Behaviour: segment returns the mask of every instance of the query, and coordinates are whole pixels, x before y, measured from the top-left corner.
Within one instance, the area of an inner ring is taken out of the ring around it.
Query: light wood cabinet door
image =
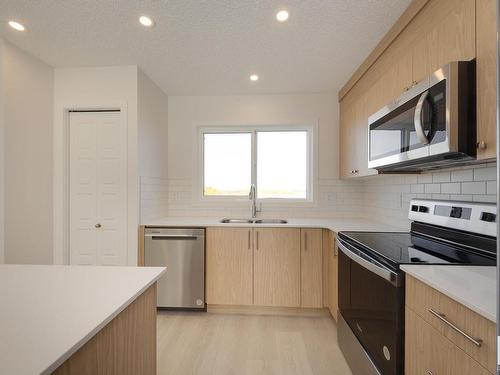
[[[337,245],[335,239],[335,233],[330,231],[329,234],[328,264],[328,285],[329,283],[328,292],[329,290],[328,303],[329,301],[328,307],[333,318],[337,321],[338,303],[338,250]]]
[[[476,0],[476,10],[477,26],[476,33],[477,57],[476,64],[477,74],[477,138],[478,144],[477,159],[488,159],[496,157],[496,58],[497,54],[496,49],[496,0]]]
[[[384,58],[380,68],[381,72],[380,84],[376,88],[375,92],[371,93],[369,100],[371,103],[378,102],[377,108],[370,108],[368,115],[369,116],[403,94],[403,92],[411,86],[413,80],[412,67],[412,57],[411,53],[405,52],[399,54],[399,56],[394,53],[389,53]],[[371,105],[368,102],[367,107]]]
[[[438,69],[452,61],[467,61],[476,57],[476,19],[475,0],[434,0],[429,2],[407,29],[407,35],[402,36],[409,44],[408,54],[412,56],[412,80],[417,82],[433,73]]]
[[[341,178],[350,178],[361,177],[376,174],[376,171],[368,168],[368,118],[372,113],[368,112],[367,105],[373,97],[375,90],[368,89],[368,91],[357,96],[352,102],[340,103],[341,118],[340,127],[340,168]]]
[[[322,298],[322,282],[323,278],[322,259],[322,229],[301,229],[301,307],[312,308],[321,308],[323,303]]]
[[[248,228],[207,228],[206,235],[206,280],[207,304],[235,305],[251,305],[253,302],[253,263],[252,238],[252,229]]]
[[[354,177],[355,165],[358,157],[357,155],[358,145],[356,140],[355,121],[355,106],[348,100],[343,100],[340,104],[340,142],[339,146],[340,150],[340,177],[345,179]]]
[[[300,307],[300,229],[288,228],[259,228],[254,230],[254,305],[264,306]]]
[[[488,371],[443,336],[435,329],[425,321],[411,309],[407,307],[405,310],[405,375],[420,375],[424,374],[449,375],[486,375],[490,374]]]
[[[495,369],[496,353],[496,343],[495,324],[482,316],[467,308],[463,305],[413,277],[407,275],[406,280],[406,305],[414,311],[423,319],[442,335],[464,351],[476,361],[493,373]],[[481,340],[482,344],[478,347],[443,321],[434,315],[431,311],[442,315],[451,323],[477,340]]]

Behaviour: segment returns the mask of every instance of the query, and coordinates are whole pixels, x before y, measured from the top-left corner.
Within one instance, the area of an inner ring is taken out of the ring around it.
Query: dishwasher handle
[[[145,234],[145,237],[150,237],[154,240],[197,240],[198,236],[194,235],[190,235],[172,234]]]

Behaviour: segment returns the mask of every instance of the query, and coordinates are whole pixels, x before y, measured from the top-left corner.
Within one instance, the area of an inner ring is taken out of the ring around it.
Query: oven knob
[[[482,221],[489,222],[495,222],[496,220],[496,215],[492,213],[487,212],[483,212],[482,211],[480,220]]]
[[[390,352],[387,346],[384,345],[383,348],[383,352],[384,356],[387,361],[390,361],[391,357]]]
[[[204,303],[203,302],[201,299],[197,299],[196,302],[197,305],[200,306]]]

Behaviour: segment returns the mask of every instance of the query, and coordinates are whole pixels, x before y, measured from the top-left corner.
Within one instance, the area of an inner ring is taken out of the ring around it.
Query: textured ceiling
[[[3,37],[55,67],[118,65],[137,65],[170,95],[293,93],[338,91],[408,5],[411,0],[154,0],[0,0],[0,32]],[[141,14],[148,14],[157,22],[154,28],[147,30],[136,21]],[[23,33],[15,32],[6,25],[11,18],[21,21],[28,29]],[[284,7],[290,12],[289,22],[281,24],[275,20],[275,12]],[[248,78],[254,71],[261,77],[257,83],[251,83]]]

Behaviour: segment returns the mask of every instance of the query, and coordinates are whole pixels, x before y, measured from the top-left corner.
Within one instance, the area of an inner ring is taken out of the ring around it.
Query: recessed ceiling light
[[[25,31],[25,27],[21,24],[18,22],[14,21],[10,21],[8,22],[9,26],[18,31]]]
[[[139,18],[139,22],[144,26],[149,27],[153,26],[154,23],[152,19],[146,16],[142,16]]]
[[[284,22],[288,20],[289,16],[289,15],[288,11],[284,10],[280,10],[276,15],[276,19],[280,22]]]
[[[259,76],[255,74],[251,74],[253,75],[250,75],[250,80],[255,82],[256,81],[260,80],[259,79]]]

